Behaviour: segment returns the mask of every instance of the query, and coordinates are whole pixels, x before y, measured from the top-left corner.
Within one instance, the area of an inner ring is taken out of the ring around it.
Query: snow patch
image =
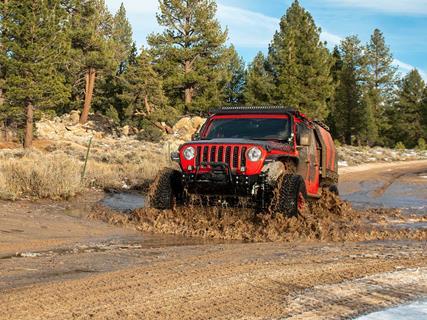
[[[379,320],[377,319],[386,320],[420,320],[427,319],[427,300],[423,301],[420,301],[407,305],[389,309],[383,311],[377,312],[364,316],[358,318],[355,320]]]

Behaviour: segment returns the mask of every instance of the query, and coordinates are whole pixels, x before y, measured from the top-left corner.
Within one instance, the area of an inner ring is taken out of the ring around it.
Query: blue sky
[[[427,0],[300,0],[301,4],[312,14],[317,24],[323,29],[322,37],[332,47],[345,37],[349,35],[358,35],[363,42],[368,41],[373,30],[378,27],[384,33],[387,43],[391,47],[396,63],[403,74],[416,67],[427,81]],[[284,15],[292,0],[218,0],[218,18],[222,25],[229,27],[229,42],[235,45],[239,53],[249,63],[258,51],[266,51],[275,31],[278,27],[280,17]],[[119,7],[122,1],[125,5],[138,46],[145,45],[146,36],[152,32],[160,31],[156,21],[155,14],[158,8],[158,0],[106,0],[107,5],[114,13]]]

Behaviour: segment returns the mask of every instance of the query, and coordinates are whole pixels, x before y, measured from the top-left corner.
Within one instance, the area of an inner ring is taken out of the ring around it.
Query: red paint
[[[268,156],[300,158],[300,153],[296,146],[296,142],[297,123],[303,123],[308,127],[312,129],[318,129],[319,138],[323,143],[326,162],[323,164],[316,147],[315,154],[315,163],[309,163],[307,166],[306,175],[304,179],[308,195],[314,196],[318,195],[321,175],[320,165],[331,171],[336,172],[336,151],[333,140],[330,134],[326,129],[311,121],[303,115],[297,112],[291,114],[293,121],[294,143],[288,150],[284,150],[285,145],[278,143],[270,143],[268,152],[264,146],[264,142],[254,143],[250,143],[231,141],[228,143],[224,140],[215,142],[215,140],[202,142],[196,141],[187,143],[180,147],[180,151],[181,169],[186,173],[196,173],[196,157],[191,160],[186,160],[183,155],[184,149],[190,146],[194,147],[197,156],[197,148],[201,148],[200,160],[199,163],[203,162],[203,148],[208,147],[207,162],[226,162],[226,153],[227,147],[231,147],[230,155],[228,164],[230,165],[233,174],[239,174],[251,176],[260,174],[264,165],[264,162]],[[211,116],[201,130],[201,138],[205,137],[209,131],[212,122],[218,119],[246,119],[250,118],[271,119],[287,119],[290,117],[286,114],[278,114],[259,113],[255,114],[224,114]],[[249,149],[256,146],[261,150],[262,156],[260,160],[256,162],[251,162],[248,157],[248,153]],[[245,157],[246,158],[245,171],[241,172],[242,160],[242,148],[246,148]],[[212,168],[208,166],[204,167],[200,166],[198,173],[208,173]],[[222,157],[219,156],[219,147],[223,147]],[[239,148],[235,159],[234,148]],[[213,148],[215,148],[214,157],[211,158]],[[236,159],[238,164],[237,167],[233,167]],[[190,165],[193,170],[187,170]],[[314,172],[314,177],[309,177]],[[312,161],[309,157],[307,160]]]

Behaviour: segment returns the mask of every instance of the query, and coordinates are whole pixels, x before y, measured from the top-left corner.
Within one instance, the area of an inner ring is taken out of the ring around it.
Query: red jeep
[[[293,216],[299,214],[303,208],[307,197],[320,198],[322,188],[328,188],[332,191],[337,192],[336,184],[338,180],[336,151],[333,140],[326,126],[319,122],[310,120],[300,112],[279,107],[229,107],[212,112],[204,125],[191,141],[181,146],[178,152],[172,154],[172,159],[179,163],[180,170],[165,169],[161,172],[152,186],[150,193],[150,202],[152,206],[161,209],[170,209],[175,203],[186,202],[192,194],[204,197],[208,203],[226,203],[230,205],[239,205],[243,200],[262,210],[268,209],[272,212],[280,212]]]

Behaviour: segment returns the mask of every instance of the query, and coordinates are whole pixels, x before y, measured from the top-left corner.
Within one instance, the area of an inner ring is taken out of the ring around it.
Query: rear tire
[[[181,200],[182,198],[183,191],[180,172],[172,169],[167,168],[160,171],[150,187],[149,194],[149,203],[151,207],[162,210],[173,209],[178,201],[176,200]]]
[[[339,190],[337,186],[337,185],[334,184],[329,187],[329,191],[337,196],[339,196]]]
[[[274,211],[277,213],[282,213],[290,217],[294,217],[300,215],[304,209],[306,205],[306,201],[307,195],[305,183],[304,179],[300,175],[292,174],[284,174],[279,181],[276,192],[275,200]]]

